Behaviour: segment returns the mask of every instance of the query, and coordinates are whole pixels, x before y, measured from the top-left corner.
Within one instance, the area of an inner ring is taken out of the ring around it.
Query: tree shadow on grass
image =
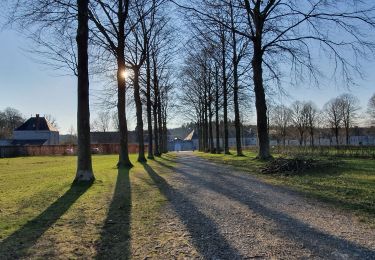
[[[130,232],[131,214],[131,187],[129,175],[129,169],[119,169],[117,179],[116,185],[111,204],[110,205],[103,229],[102,230],[96,259],[130,259],[130,248],[131,236]]]
[[[229,243],[221,233],[214,221],[199,211],[199,209],[185,196],[180,192],[169,185],[167,181],[158,174],[148,164],[143,164],[144,168],[164,196],[166,196],[180,218],[187,228],[192,237],[192,241],[195,247],[202,256],[206,259],[243,259],[244,257],[233,247]]]
[[[69,190],[62,196],[53,203],[44,211],[40,215],[29,221],[23,226],[1,242],[0,243],[0,259],[17,259],[26,256],[28,251],[37,241],[79,198],[81,196],[91,187],[92,183],[88,184],[72,184]]]

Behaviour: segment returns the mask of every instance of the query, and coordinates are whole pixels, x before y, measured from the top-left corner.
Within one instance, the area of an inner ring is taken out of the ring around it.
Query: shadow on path
[[[53,203],[44,211],[40,215],[29,221],[23,226],[1,242],[0,245],[0,259],[17,259],[27,255],[27,250],[36,244],[37,240],[71,207],[80,196],[82,195],[91,187],[92,183],[90,184],[73,184],[67,192]]]
[[[177,161],[179,165],[183,165],[183,167],[191,167],[193,164],[195,170],[200,170],[203,175],[206,171],[208,165],[212,167],[219,166],[215,172],[215,176],[219,175],[231,178],[240,179],[242,180],[244,184],[242,187],[250,187],[255,184],[264,186],[265,188],[269,188],[276,192],[284,193],[289,194],[295,196],[300,196],[306,198],[314,198],[331,205],[331,206],[338,207],[345,209],[353,210],[359,210],[368,214],[375,215],[375,208],[370,204],[366,204],[358,202],[351,202],[346,200],[342,200],[336,197],[330,197],[326,195],[314,194],[313,196],[311,193],[300,190],[294,190],[286,186],[273,185],[258,179],[254,176],[250,174],[246,173],[242,169],[237,169],[233,166],[226,164],[222,165],[218,163],[218,165],[211,161],[207,161],[200,158],[192,158],[186,157],[181,160]],[[358,190],[354,189],[350,189],[346,187],[340,187],[335,187],[335,192],[339,191],[344,192],[352,191],[353,194]],[[172,170],[178,170],[174,167],[166,164],[161,161],[157,161],[159,164]],[[326,187],[322,185],[316,184],[309,184],[315,189],[326,189]],[[233,175],[229,174],[233,171],[244,173],[240,174]],[[315,176],[323,176],[327,174],[321,173],[315,174]],[[202,167],[198,161],[198,160],[203,161],[204,165]],[[332,173],[335,175],[340,175],[339,171],[336,173]],[[169,162],[173,160],[168,159]],[[244,185],[247,183],[249,185]]]
[[[271,185],[260,182],[255,179],[249,178],[246,180],[228,172],[225,175],[219,172],[217,168],[213,169],[214,165],[203,165],[199,162],[197,162],[197,158],[183,158],[183,165],[177,168],[168,166],[162,162],[157,161],[161,166],[169,168],[182,175],[186,182],[190,182],[196,187],[203,189],[209,189],[228,198],[246,205],[251,211],[272,221],[277,225],[277,234],[286,239],[301,243],[307,248],[316,256],[321,256],[331,258],[333,257],[332,253],[336,252],[347,255],[351,259],[375,259],[375,251],[349,241],[323,232],[313,227],[306,223],[291,216],[287,213],[267,207],[267,201],[272,199],[267,193],[267,189],[274,188],[269,191],[275,193],[280,192]],[[259,186],[259,184],[264,185],[264,191],[256,193],[250,188]],[[206,163],[203,159],[201,163]]]
[[[115,188],[113,196],[102,231],[97,254],[96,259],[130,259],[130,247],[131,237],[130,233],[131,213],[131,187],[129,173],[129,169],[119,169]]]
[[[244,257],[234,248],[227,241],[220,232],[216,224],[208,217],[199,211],[199,209],[180,192],[169,185],[167,181],[159,175],[147,164],[143,164],[144,169],[145,169],[157,186],[163,195],[166,196],[180,218],[187,228],[192,238],[194,246],[205,259],[243,259]]]

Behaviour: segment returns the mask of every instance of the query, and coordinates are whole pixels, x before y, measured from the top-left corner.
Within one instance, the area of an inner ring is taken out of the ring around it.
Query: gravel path
[[[179,153],[177,161],[177,166],[173,168],[161,162],[157,162],[175,173],[166,177],[158,174],[150,167],[145,168],[159,188],[170,202],[169,206],[175,217],[169,216],[169,223],[177,222],[177,226],[183,225],[184,233],[179,226],[176,236],[188,234],[192,249],[186,249],[183,258],[230,259],[375,259],[375,231],[356,221],[352,215],[313,200],[305,198],[285,189],[267,184],[250,175],[242,173],[228,166],[218,165],[197,157],[191,153]]]

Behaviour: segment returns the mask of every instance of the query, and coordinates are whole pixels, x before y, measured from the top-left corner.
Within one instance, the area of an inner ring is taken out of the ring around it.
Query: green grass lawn
[[[269,183],[277,185],[287,186],[308,196],[314,197],[331,204],[336,207],[351,211],[358,215],[360,220],[370,223],[375,228],[375,160],[369,159],[347,159],[341,158],[332,166],[308,171],[300,175],[285,176],[276,174],[270,175],[261,174],[260,169],[265,163],[255,159],[256,154],[252,152],[245,152],[246,157],[239,157],[232,155],[217,155],[213,154],[197,153],[200,156],[218,163],[228,164],[257,176]]]
[[[35,157],[4,159],[0,159],[0,259],[19,258],[61,258],[65,259],[76,258],[126,259],[130,257],[132,248],[140,244],[144,245],[151,244],[157,240],[167,239],[155,224],[167,199],[162,195],[143,165],[135,162],[135,156],[130,157],[136,166],[129,171],[118,171],[115,167],[117,160],[117,156],[94,156],[93,163],[96,182],[90,186],[70,186],[75,176],[76,157]],[[160,174],[164,173],[159,164],[151,161],[148,165]]]

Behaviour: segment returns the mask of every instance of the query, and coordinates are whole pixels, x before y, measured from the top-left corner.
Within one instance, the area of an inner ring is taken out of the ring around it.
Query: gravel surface
[[[229,166],[219,165],[207,161],[198,157],[191,153],[178,153],[177,167],[171,167],[161,162],[157,162],[175,173],[167,176],[158,174],[150,167],[145,168],[158,187],[171,203],[166,208],[165,214],[168,232],[175,232],[176,242],[182,236],[189,241],[180,249],[172,248],[167,245],[159,251],[164,251],[163,258],[182,258],[189,259],[194,258],[203,259],[257,259],[375,259],[375,230],[369,228],[364,224],[357,222],[355,217],[348,213],[311,199],[307,199],[285,188],[278,187],[267,184],[250,175],[238,171]],[[174,250],[174,254],[167,254],[166,250]]]

